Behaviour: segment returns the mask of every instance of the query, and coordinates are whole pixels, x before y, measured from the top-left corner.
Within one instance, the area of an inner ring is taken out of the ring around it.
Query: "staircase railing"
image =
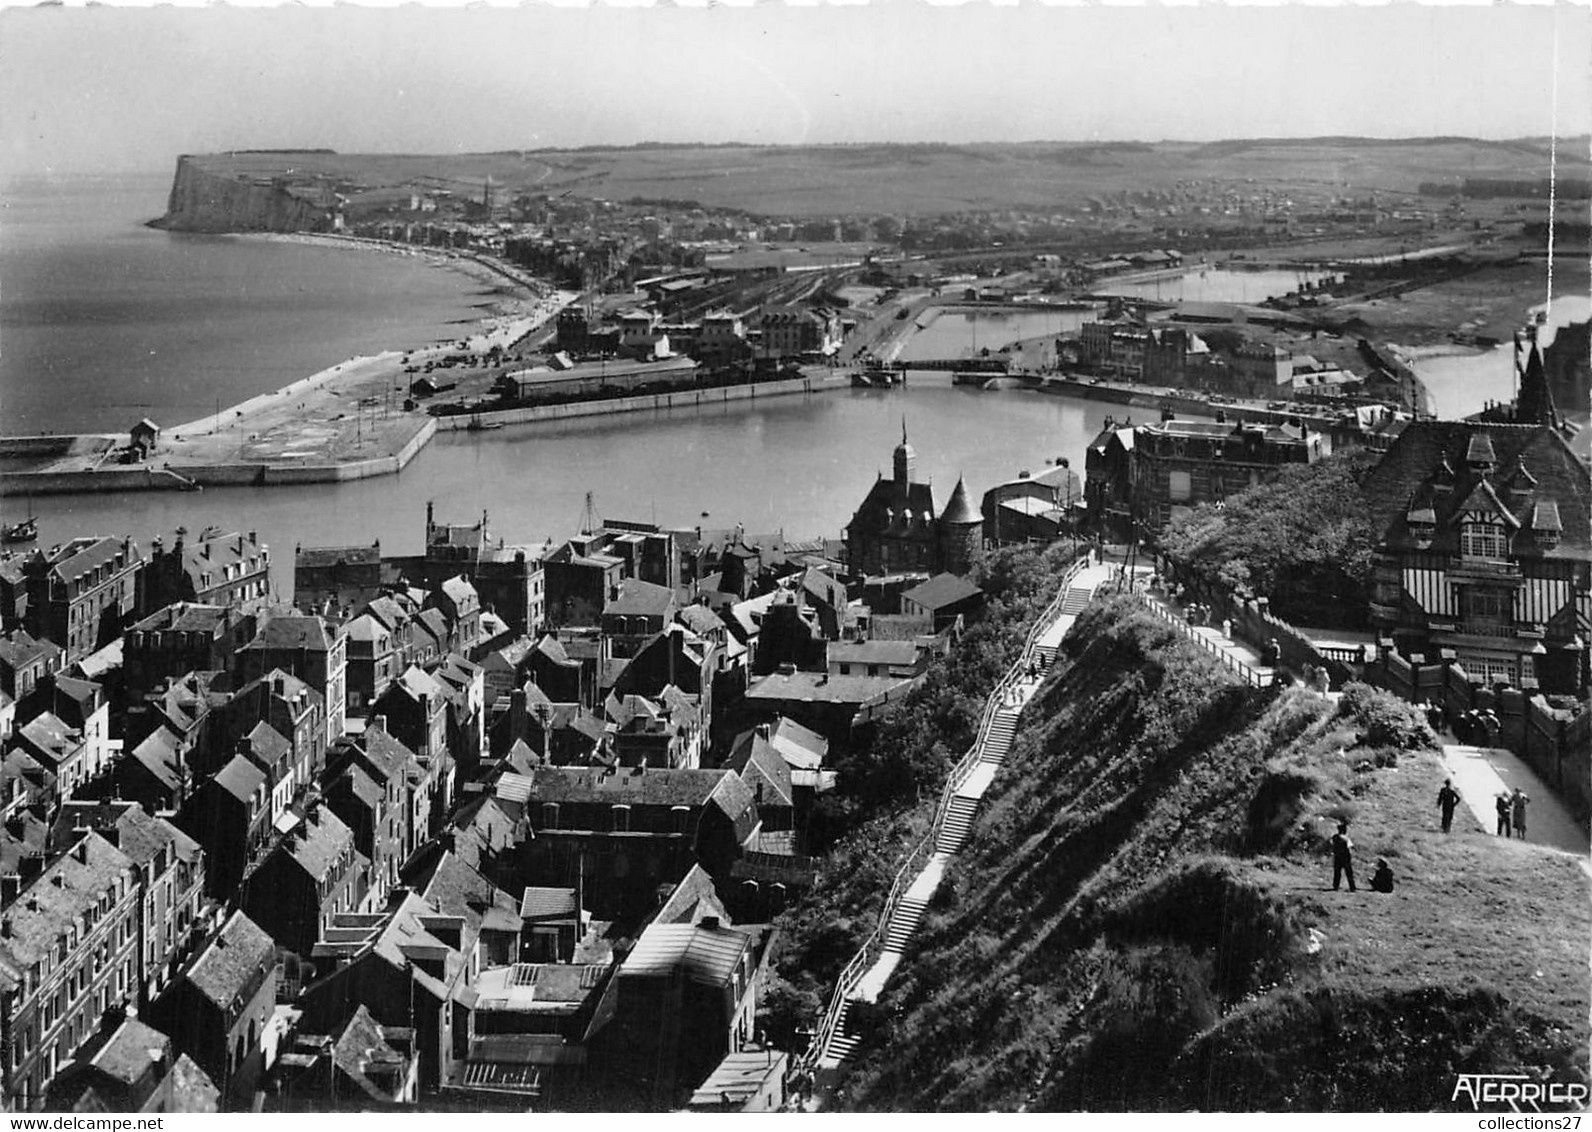
[[[1204,635],[1199,633],[1181,616],[1153,597],[1143,594],[1135,594],[1137,598],[1156,616],[1165,621],[1203,650],[1214,656],[1253,687],[1260,687],[1268,680],[1259,671],[1221,647]]]
[[[898,869],[876,925],[837,978],[833,995],[804,1055],[793,1066],[793,1075],[810,1076],[832,1042],[845,1006],[860,979],[878,958],[894,912],[909,885],[908,876],[916,877],[915,868],[925,849],[937,843],[952,799],[976,764],[1006,695],[1025,672],[1039,638],[1055,624],[1074,578],[1092,561],[1087,557],[1075,560],[1063,574],[1054,597],[1034,620],[1019,656],[989,694],[975,740],[948,774],[929,833],[914,846]]]

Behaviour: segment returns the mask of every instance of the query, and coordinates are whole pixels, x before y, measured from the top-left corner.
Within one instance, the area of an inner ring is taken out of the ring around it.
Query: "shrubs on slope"
[[[985,803],[974,838],[928,911],[919,941],[878,1004],[876,1028],[846,1086],[850,1105],[884,1110],[1402,1109],[1446,1105],[1457,1068],[1491,1072],[1548,1065],[1563,1080],[1586,1079],[1585,907],[1586,881],[1572,860],[1546,859],[1536,847],[1438,832],[1427,811],[1443,772],[1420,713],[1380,691],[1352,686],[1336,705],[1301,689],[1252,691],[1129,601],[1100,602],[1081,617]],[[1353,819],[1360,855],[1388,854],[1401,878],[1397,896],[1331,891],[1323,840],[1338,818]]]

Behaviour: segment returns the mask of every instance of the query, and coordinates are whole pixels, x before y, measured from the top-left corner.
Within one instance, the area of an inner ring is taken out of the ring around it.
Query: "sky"
[[[1560,135],[1592,133],[1592,9],[1583,4],[1194,7],[933,6],[908,0],[855,6],[660,8],[5,7],[0,13],[0,174],[168,171],[179,153],[244,148],[327,147],[347,152],[441,153],[664,141],[811,143],[890,141],[1152,140],[1347,134],[1387,137],[1444,134],[1497,138],[1549,134],[1556,110]]]

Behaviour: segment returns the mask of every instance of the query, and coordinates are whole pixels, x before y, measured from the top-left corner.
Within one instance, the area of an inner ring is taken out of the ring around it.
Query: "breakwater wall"
[[[0,496],[72,494],[165,490],[193,490],[205,487],[252,486],[280,486],[345,482],[399,473],[424,448],[438,429],[435,419],[420,421],[413,435],[396,451],[366,459],[324,463],[282,463],[250,462],[153,465],[60,471],[14,472],[0,474]]]
[[[553,405],[543,405],[434,418],[443,431],[467,431],[475,421],[481,425],[525,424],[631,412],[658,411],[680,408],[695,408],[797,394],[817,393],[850,388],[849,375],[792,378],[744,385],[729,386]]]

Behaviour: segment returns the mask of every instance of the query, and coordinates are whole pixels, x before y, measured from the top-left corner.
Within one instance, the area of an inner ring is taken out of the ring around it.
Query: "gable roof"
[[[630,577],[621,582],[618,588],[618,594],[604,606],[604,614],[631,616],[668,617],[676,605],[676,595],[672,589]]]
[[[679,968],[692,983],[717,988],[729,985],[744,955],[753,945],[754,937],[743,930],[730,927],[685,923],[654,923],[645,930],[620,969],[620,977],[669,977]]]
[[[239,997],[248,994],[255,977],[275,965],[275,945],[271,937],[242,912],[233,913],[216,937],[199,953],[186,973],[187,980],[203,996],[222,1010],[231,1011]]]
[[[1409,529],[1411,523],[1435,525],[1428,549],[1433,553],[1458,554],[1460,547],[1459,517],[1469,509],[1492,510],[1509,517],[1508,526],[1519,531],[1512,541],[1512,553],[1581,561],[1592,551],[1592,475],[1556,430],[1548,426],[1422,420],[1410,422],[1362,483],[1374,535],[1391,551],[1423,549]],[[1553,528],[1527,526],[1539,513],[1545,521],[1556,512],[1563,537],[1554,538]],[[1484,433],[1488,441],[1483,448],[1476,439]],[[1465,456],[1476,455],[1474,468]]]
[[[984,592],[977,586],[954,574],[942,572],[903,594],[903,598],[932,611],[942,609],[980,595]]]

